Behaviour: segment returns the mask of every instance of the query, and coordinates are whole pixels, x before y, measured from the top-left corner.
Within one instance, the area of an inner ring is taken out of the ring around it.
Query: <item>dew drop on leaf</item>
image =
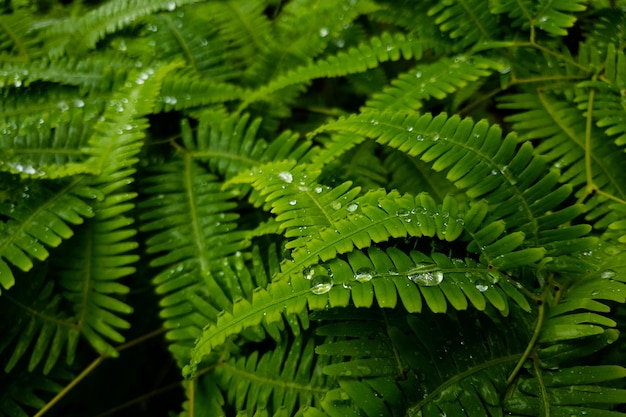
[[[282,173],[281,171],[278,175],[279,178],[286,183],[291,183],[293,180],[293,176],[290,172],[284,171]]]
[[[371,268],[365,267],[363,267],[356,270],[354,277],[357,282],[367,282],[371,280],[374,277],[375,273]]]
[[[348,205],[346,209],[347,211],[351,213],[357,210],[358,208],[358,204],[354,203],[353,203],[349,205]]]
[[[333,285],[333,282],[332,278],[326,275],[315,275],[311,280],[311,293],[318,295],[324,294],[330,291]]]
[[[421,286],[434,286],[438,285],[442,282],[444,277],[442,271],[435,271],[431,272],[412,273],[407,276],[410,280]]]
[[[616,272],[614,270],[608,269],[606,270],[605,270],[600,274],[601,278],[606,279],[611,279],[615,277],[616,276]]]

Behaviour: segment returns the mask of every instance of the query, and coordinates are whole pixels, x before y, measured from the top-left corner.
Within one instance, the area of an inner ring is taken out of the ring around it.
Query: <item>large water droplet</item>
[[[285,171],[278,173],[278,177],[283,181],[287,183],[291,183],[293,180],[293,176],[290,172],[286,171]]]
[[[332,278],[326,275],[315,275],[311,280],[311,293],[318,295],[324,294],[330,291],[333,285],[333,281]]]
[[[319,31],[319,33],[321,37],[325,37],[328,36],[329,32],[328,28],[324,27],[322,27]]]
[[[611,279],[615,277],[616,276],[616,272],[614,270],[608,269],[606,270],[605,270],[600,274],[601,278],[606,279]]]
[[[421,286],[434,286],[438,285],[442,282],[444,277],[442,271],[435,271],[431,272],[412,273],[407,276],[410,280]]]
[[[357,210],[358,208],[358,204],[354,203],[353,203],[349,205],[348,205],[346,209],[347,211],[351,213]]]
[[[363,267],[358,269],[355,273],[354,277],[356,281],[361,282],[367,282],[371,280],[374,277],[375,273],[371,268],[365,267]]]
[[[474,284],[475,284],[476,290],[477,288],[480,292],[484,292],[488,290],[490,285],[489,284],[488,282],[482,279],[477,279]]]

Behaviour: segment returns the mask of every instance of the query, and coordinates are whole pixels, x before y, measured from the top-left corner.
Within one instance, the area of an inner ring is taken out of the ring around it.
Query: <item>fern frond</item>
[[[507,97],[501,107],[518,110],[518,113],[511,115],[507,119],[525,140],[542,140],[537,147],[537,153],[544,156],[556,168],[561,171],[560,181],[567,181],[577,192],[578,197],[586,196],[595,189],[601,189],[605,195],[611,195],[626,201],[626,184],[616,175],[623,163],[623,153],[596,128],[591,125],[589,133],[584,119],[577,108],[563,99],[548,92],[539,92],[535,94],[521,94]],[[586,203],[587,218],[596,222],[596,227],[606,228],[606,223],[617,220],[609,213],[606,197],[596,195],[588,199]]]
[[[374,37],[346,51],[340,51],[335,55],[324,57],[308,65],[290,71],[273,80],[265,86],[258,88],[246,95],[240,108],[245,108],[251,103],[260,100],[271,100],[275,93],[286,87],[298,84],[307,83],[313,79],[325,77],[331,78],[360,73],[379,66],[383,62],[391,61],[417,59],[421,58],[425,50],[433,47],[434,43],[428,40],[414,39],[413,37],[400,34],[383,33],[380,37]]]
[[[572,192],[568,186],[557,187],[559,178],[556,173],[549,173],[541,178],[541,172],[545,170],[545,163],[539,158],[535,158],[530,143],[525,144],[517,151],[517,138],[512,134],[502,139],[500,129],[496,126],[490,126],[484,121],[475,123],[468,119],[462,120],[456,116],[449,118],[444,114],[438,116],[407,114],[403,112],[370,112],[339,120],[321,127],[318,131],[335,131],[349,133],[374,139],[379,143],[395,148],[412,156],[417,156],[431,165],[433,170],[446,172],[446,178],[471,199],[483,198],[489,202],[494,218],[504,220],[509,231],[519,231],[525,234],[526,246],[541,247],[548,238],[543,237],[544,231],[555,229],[571,220],[582,212],[582,206],[575,206],[552,216],[546,215],[546,210],[555,209]],[[549,238],[570,242],[574,236],[581,237],[590,230],[585,225],[579,229],[556,229]],[[572,249],[580,250],[580,246]],[[583,246],[590,242],[584,241]]]
[[[222,82],[218,82],[198,76],[188,69],[180,69],[165,77],[160,94],[155,104],[155,112],[191,109],[212,104],[226,102],[240,99],[244,94],[244,90],[240,87],[230,83]]]
[[[122,215],[134,206],[129,203],[136,195],[132,193],[108,194],[103,201],[96,204],[96,215],[67,246],[74,246],[67,252],[72,257],[58,256],[54,264],[59,276],[59,283],[63,290],[64,298],[71,303],[74,313],[75,327],[97,352],[116,358],[120,354],[111,343],[120,344],[126,340],[120,331],[130,328],[130,323],[119,316],[130,314],[134,309],[121,299],[131,289],[118,281],[134,273],[135,269],[132,265],[140,259],[135,252],[139,244],[131,239],[137,231],[127,227],[134,222],[131,218]]]
[[[535,27],[540,29],[552,35],[563,36],[567,35],[567,30],[576,24],[577,18],[574,13],[585,11],[587,7],[587,0],[577,0],[573,1],[563,0],[542,0],[538,2],[526,0],[492,0],[490,3],[490,9],[493,14],[506,14],[512,19],[515,26],[520,26],[524,28]]]
[[[58,57],[64,55],[76,56],[94,48],[97,42],[109,34],[116,32],[158,11],[167,10],[173,10],[177,7],[196,2],[193,0],[157,0],[153,1],[139,0],[124,1],[114,0],[105,3],[81,16],[72,16],[59,21],[46,31],[43,36],[47,41],[48,50],[51,57]]]
[[[257,410],[265,409],[271,415],[280,410],[287,415],[294,415],[295,411],[316,402],[326,393],[327,377],[320,372],[328,359],[314,355],[314,339],[303,340],[303,335],[291,339],[285,338],[278,342],[273,350],[266,353],[255,351],[246,357],[232,358],[218,364],[210,377],[215,378],[225,394],[229,404],[233,405],[237,410],[246,410],[249,417]]]
[[[0,343],[0,351],[6,359],[2,364],[6,373],[12,372],[22,360],[28,359],[28,371],[32,372],[43,362],[43,374],[48,374],[53,369],[64,350],[67,363],[72,363],[75,356],[79,334],[70,312],[65,311],[62,305],[62,296],[55,290],[55,284],[51,281],[45,282],[45,270],[36,270],[25,277],[9,292],[3,295],[3,302],[0,306],[0,310],[5,317],[15,317],[17,320],[7,320],[2,324],[4,337]]]
[[[480,0],[464,0],[462,1],[443,1],[435,3],[428,11],[428,16],[434,16],[434,21],[438,25],[442,32],[447,32],[449,37],[456,42],[456,47],[460,50],[469,45],[475,44],[481,41],[488,41],[500,38],[501,30],[499,27],[499,23],[495,16],[490,13],[490,9]]]
[[[159,45],[154,48],[154,54],[157,59],[165,61],[180,60],[185,62],[188,69],[193,73],[215,82],[223,82],[236,79],[241,73],[235,69],[242,65],[235,58],[231,59],[230,47],[228,40],[221,36],[211,20],[214,6],[209,3],[195,4],[182,8],[178,13],[164,13],[151,15],[146,21],[145,29],[146,41],[151,45]]]
[[[143,232],[154,233],[147,241],[147,253],[156,255],[150,265],[164,268],[153,278],[157,293],[161,295],[161,316],[165,321],[164,326],[169,329],[167,337],[177,343],[171,347],[179,361],[186,362],[186,350],[181,347],[190,343],[197,337],[202,326],[215,320],[218,311],[231,308],[232,298],[238,294],[229,294],[227,281],[218,280],[213,266],[216,260],[226,257],[247,246],[246,233],[234,231],[239,216],[232,212],[236,205],[231,199],[232,193],[221,191],[221,183],[190,158],[164,163],[146,177],[144,189],[149,197],[140,204]],[[161,220],[166,215],[170,220],[166,224]]]
[[[266,82],[272,79],[280,79],[282,75],[290,69],[304,66],[334,43],[343,47],[345,43],[345,36],[349,35],[358,17],[380,8],[376,3],[368,0],[356,2],[346,0],[330,3],[324,3],[308,0],[303,2],[287,3],[276,19],[272,37],[267,40],[267,50],[251,68],[248,72],[254,85],[259,85],[259,81]]]
[[[93,208],[81,199],[80,196],[93,193],[92,189],[83,186],[78,178],[57,187],[50,187],[40,182],[18,181],[4,175],[6,191],[12,196],[0,202],[0,213],[3,217],[0,227],[0,285],[7,290],[16,282],[9,263],[23,271],[29,271],[33,266],[33,260],[43,261],[48,258],[49,253],[46,247],[58,247],[64,239],[69,239],[74,233],[73,226],[83,223],[84,219],[94,215]]]
[[[434,63],[423,65],[417,65],[408,72],[402,74],[380,93],[373,94],[371,99],[366,102],[365,110],[395,110],[400,111],[419,110],[426,99],[433,98],[440,100],[464,87],[469,83],[488,76],[492,74],[494,70],[501,68],[501,64],[487,58],[460,55],[450,58],[443,58]]]
[[[310,150],[311,142],[301,141],[299,135],[285,131],[268,144],[264,139],[260,138],[261,119],[250,120],[250,114],[240,115],[236,114],[226,117],[220,112],[207,111],[202,113],[199,118],[195,138],[187,122],[183,123],[182,136],[182,142],[191,157],[200,161],[206,162],[213,173],[227,179],[267,161],[286,158],[299,161]]]
[[[35,16],[31,12],[24,10],[19,10],[12,13],[3,13],[0,23],[0,62],[8,62],[23,63],[39,57],[42,53],[40,46],[41,41],[37,36],[33,36],[31,32],[36,20]]]
[[[0,394],[0,417],[27,417],[33,408],[38,410],[45,406],[47,398],[50,394],[56,394],[62,390],[63,386],[52,378],[39,375],[35,373],[21,371],[7,374],[0,374],[0,384],[3,388]]]
[[[509,347],[521,343],[528,333],[528,328],[498,328],[502,323],[484,316],[450,314],[446,316],[418,315],[407,315],[403,312],[374,310],[363,312],[347,309],[343,311],[320,312],[317,318],[329,320],[318,329],[318,333],[330,336],[329,340],[316,349],[319,354],[342,358],[324,368],[325,373],[339,376],[339,388],[322,402],[322,406],[329,415],[338,415],[339,407],[354,409],[364,412],[375,410],[376,415],[393,416],[416,415],[434,416],[444,413],[448,415],[489,415],[499,408],[501,395],[506,389],[506,374],[520,355]],[[467,328],[479,328],[479,332],[467,332]],[[448,337],[451,332],[459,336],[453,340]]]

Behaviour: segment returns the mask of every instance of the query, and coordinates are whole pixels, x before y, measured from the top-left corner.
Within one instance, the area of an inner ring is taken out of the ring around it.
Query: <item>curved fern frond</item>
[[[349,133],[374,139],[379,143],[395,148],[412,156],[418,156],[435,170],[447,172],[445,177],[472,199],[482,198],[490,202],[493,218],[505,221],[508,231],[522,231],[525,235],[525,244],[532,247],[541,247],[549,241],[569,241],[581,237],[589,231],[589,227],[583,226],[574,229],[558,227],[570,221],[582,212],[582,206],[576,206],[547,216],[545,211],[554,209],[570,195],[571,189],[567,186],[558,186],[559,175],[554,172],[541,176],[546,168],[543,159],[534,157],[531,143],[525,143],[518,149],[517,138],[511,134],[502,139],[501,132],[497,126],[490,126],[484,121],[476,123],[468,119],[463,120],[456,116],[449,118],[444,114],[438,116],[407,114],[403,112],[370,112],[336,121],[321,127],[318,131],[335,131]],[[582,238],[580,246],[569,248],[576,252],[590,243]],[[545,234],[552,229],[549,237]]]
[[[434,63],[423,65],[417,65],[408,72],[402,74],[380,93],[373,94],[371,99],[366,102],[365,110],[386,110],[407,111],[421,109],[424,101],[432,97],[440,100],[473,82],[481,78],[487,77],[503,65],[485,57],[459,55],[455,57],[443,58]]]
[[[93,208],[78,197],[93,192],[90,188],[81,186],[81,179],[76,179],[58,187],[49,187],[40,182],[20,182],[4,175],[5,191],[10,197],[4,197],[0,203],[0,214],[3,218],[0,224],[0,285],[7,290],[16,282],[9,263],[23,271],[29,271],[33,266],[33,260],[43,261],[48,258],[49,253],[46,247],[58,247],[64,239],[69,239],[74,233],[72,226],[83,223],[84,218],[94,216]]]
[[[104,3],[81,16],[74,16],[58,21],[45,32],[43,37],[47,40],[49,55],[53,57],[58,57],[65,54],[74,56],[94,48],[97,42],[107,35],[118,31],[143,18],[158,11],[173,10],[178,7],[195,2],[197,0],[157,0],[153,1],[139,0],[124,1],[115,0]]]
[[[335,55],[324,57],[308,65],[290,71],[274,79],[266,86],[258,88],[246,95],[239,109],[247,107],[250,103],[260,100],[271,100],[274,93],[286,87],[307,82],[317,78],[328,77],[337,77],[364,72],[372,68],[378,67],[380,63],[402,59],[420,59],[426,49],[432,48],[435,44],[430,41],[417,39],[400,34],[383,33],[380,37],[375,37],[345,51],[340,51]]]

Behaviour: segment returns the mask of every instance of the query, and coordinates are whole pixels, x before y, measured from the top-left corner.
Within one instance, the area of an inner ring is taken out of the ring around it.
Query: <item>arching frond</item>
[[[546,216],[546,209],[555,208],[570,195],[571,189],[566,186],[558,186],[559,176],[553,172],[541,177],[541,172],[545,170],[545,163],[539,158],[535,158],[530,143],[525,144],[517,151],[517,140],[513,134],[502,139],[500,129],[483,121],[476,123],[456,117],[449,118],[444,114],[437,116],[407,114],[403,112],[368,112],[363,114],[329,123],[317,130],[347,132],[374,139],[379,143],[398,149],[412,156],[418,156],[436,171],[444,171],[448,179],[471,199],[482,198],[488,201],[494,216],[504,221],[509,231],[519,230],[525,234],[526,245],[537,247],[556,240],[570,241],[575,237],[581,237],[589,231],[588,227],[557,229],[546,236],[546,232],[566,223],[582,212],[582,206],[578,206]],[[570,250],[580,250],[589,242],[581,240],[581,245]]]
[[[258,100],[270,100],[276,92],[286,87],[297,84],[307,83],[315,78],[344,76],[350,74],[360,73],[377,66],[384,62],[402,59],[420,59],[426,49],[432,48],[434,43],[397,34],[384,33],[383,35],[371,39],[345,51],[340,51],[335,55],[323,58],[308,65],[290,71],[279,77],[274,79],[264,87],[257,88],[250,94],[246,94],[242,107]]]
[[[183,5],[195,2],[195,0],[136,0],[126,1],[114,0],[105,3],[94,9],[80,16],[74,16],[58,21],[45,32],[44,36],[47,40],[50,56],[55,57],[63,55],[69,55],[74,56],[94,48],[97,42],[107,35],[120,30],[157,11],[166,10],[172,10]]]
[[[501,64],[489,59],[461,55],[451,58],[443,58],[435,63],[423,65],[417,65],[408,72],[402,74],[380,93],[373,94],[371,99],[365,104],[365,110],[392,110],[403,111],[418,110],[423,106],[423,102],[429,98],[442,99],[455,92],[469,83],[492,74],[495,69],[500,68]]]
[[[29,271],[33,266],[33,260],[44,261],[49,255],[47,248],[59,246],[64,239],[68,239],[74,234],[73,227],[82,223],[86,217],[92,217],[94,213],[93,208],[79,197],[94,191],[81,185],[79,180],[74,180],[56,187],[46,187],[41,182],[19,181],[4,174],[4,190],[5,196],[0,203],[0,213],[3,217],[0,227],[0,283],[4,289],[8,289],[16,283],[10,264],[23,271]]]

